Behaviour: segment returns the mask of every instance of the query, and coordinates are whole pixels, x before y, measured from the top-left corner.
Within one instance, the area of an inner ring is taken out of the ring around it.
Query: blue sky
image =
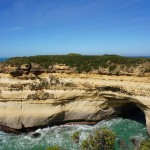
[[[57,54],[78,53],[91,55],[94,54],[108,54],[131,55],[150,55],[150,0],[0,0],[0,57],[25,56],[34,55]]]

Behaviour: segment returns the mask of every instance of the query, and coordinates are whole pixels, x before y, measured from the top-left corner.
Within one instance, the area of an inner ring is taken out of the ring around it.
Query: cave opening
[[[127,103],[123,105],[119,108],[119,112],[120,112],[118,116],[123,118],[133,120],[143,124],[146,125],[146,122],[145,115],[141,108],[138,107],[135,103],[131,102],[129,103]]]

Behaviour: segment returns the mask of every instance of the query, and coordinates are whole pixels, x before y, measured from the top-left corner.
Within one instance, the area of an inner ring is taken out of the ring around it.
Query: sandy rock
[[[70,74],[72,75],[64,74],[48,74],[45,73],[40,75],[40,79],[31,80],[21,79],[4,74],[0,74],[1,77],[0,82],[0,123],[1,127],[6,127],[15,130],[26,131],[29,129],[35,129],[39,127],[43,127],[72,122],[96,122],[100,120],[107,119],[118,116],[135,115],[133,114],[140,110],[145,114],[146,123],[149,134],[150,132],[150,89],[150,80],[145,77],[138,77],[116,76],[107,76],[81,74]],[[41,89],[29,89],[30,85],[43,85],[43,81],[47,81],[48,86],[45,86]],[[51,84],[51,76],[58,80],[57,84]],[[16,89],[16,85],[23,88]]]

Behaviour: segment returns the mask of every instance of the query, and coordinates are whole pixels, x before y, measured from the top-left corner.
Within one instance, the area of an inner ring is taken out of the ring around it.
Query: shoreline
[[[39,129],[43,129],[44,128],[57,126],[66,125],[88,125],[92,126],[98,123],[100,121],[96,122],[87,122],[83,121],[85,122],[80,121],[82,122],[78,122],[74,121],[76,122],[70,122],[57,124],[49,126],[45,126],[41,127],[43,126],[38,127],[34,127],[21,129],[15,129],[2,125],[0,125],[0,131],[4,132],[5,133],[9,133],[7,134],[11,133],[14,134],[19,135],[23,133],[28,133],[33,132]]]

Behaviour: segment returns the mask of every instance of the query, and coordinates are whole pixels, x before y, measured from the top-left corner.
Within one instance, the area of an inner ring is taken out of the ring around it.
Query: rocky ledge
[[[136,58],[126,57],[115,55],[92,56],[87,56],[65,55],[44,55],[46,56],[41,56],[21,57],[11,58],[6,61],[2,63],[0,63],[0,73],[3,73],[10,74],[15,77],[19,76],[22,77],[23,75],[27,75],[32,74],[32,76],[28,76],[33,79],[34,77],[39,75],[43,73],[64,73],[69,74],[78,73],[82,73],[102,75],[116,75],[135,76],[146,77],[150,76],[150,59],[148,58]]]
[[[148,131],[150,135],[150,78],[148,77],[117,76],[110,76],[90,74],[76,74],[48,73],[43,73],[33,78],[26,78],[29,76],[33,76],[33,74],[23,75],[19,77],[15,77],[10,74],[4,73],[0,73],[0,129],[9,132],[17,133],[22,132],[26,132],[34,130],[38,128],[49,126],[62,124],[66,123],[81,122],[92,124],[98,121],[105,119],[109,119],[113,117],[122,116],[136,116],[138,112],[142,112],[145,118]]]

